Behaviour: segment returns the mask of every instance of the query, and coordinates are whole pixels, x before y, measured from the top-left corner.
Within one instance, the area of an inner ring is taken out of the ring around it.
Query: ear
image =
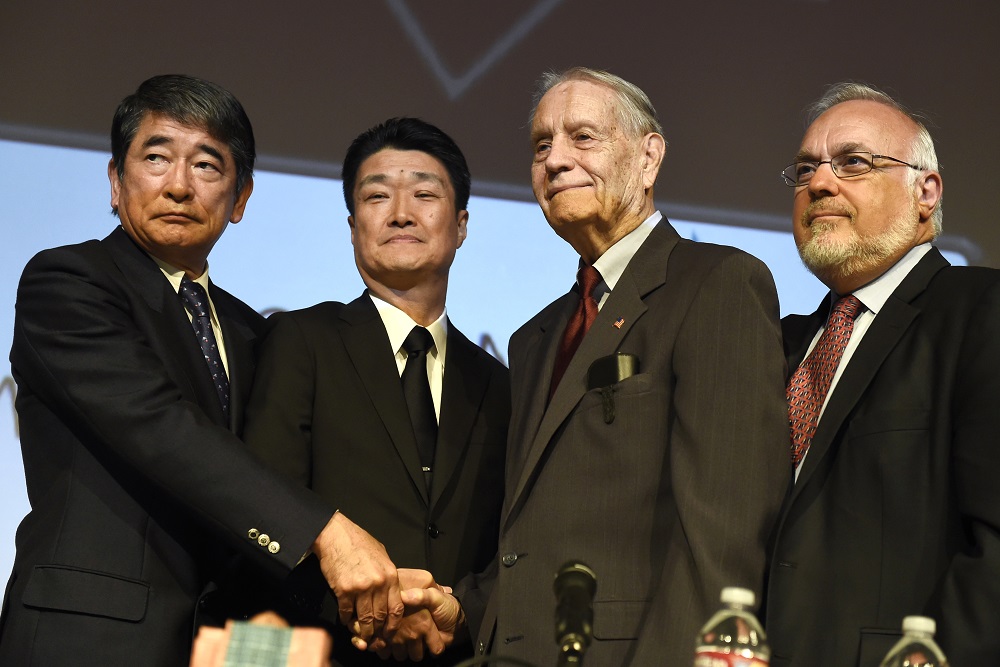
[[[653,187],[665,154],[666,144],[665,140],[661,134],[653,132],[648,134],[643,138],[642,149],[643,165],[642,170],[644,190],[648,190]]]
[[[351,243],[353,247],[355,244],[355,221],[353,215],[349,215],[347,219],[350,229],[350,233]]]
[[[113,211],[117,212],[119,205],[119,201],[121,182],[117,172],[116,166],[113,160],[109,160],[107,171],[111,189],[111,207]]]
[[[918,208],[921,222],[928,221],[938,206],[943,194],[943,182],[940,174],[936,171],[928,171],[917,181],[918,193]]]
[[[467,224],[469,216],[467,210],[463,210],[458,212],[458,220],[457,218],[458,226],[457,243],[456,248],[460,248],[467,237]]]
[[[230,220],[233,224],[239,223],[244,214],[246,204],[253,190],[253,179],[250,177],[237,197]]]

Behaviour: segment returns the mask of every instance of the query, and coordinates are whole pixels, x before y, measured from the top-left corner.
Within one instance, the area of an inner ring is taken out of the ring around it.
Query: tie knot
[[[209,317],[208,298],[205,289],[199,284],[189,279],[185,276],[182,280],[179,290],[183,302],[194,317]]]
[[[580,287],[581,296],[592,297],[594,289],[600,282],[602,278],[600,273],[593,265],[585,264],[579,270],[577,276],[577,280]]]
[[[430,349],[434,347],[434,341],[432,335],[425,327],[415,326],[407,336],[403,342],[402,346],[409,357],[422,353],[426,354]]]
[[[835,304],[830,317],[831,320],[838,317],[848,319],[853,321],[862,310],[863,306],[858,298],[852,294],[839,298]]]

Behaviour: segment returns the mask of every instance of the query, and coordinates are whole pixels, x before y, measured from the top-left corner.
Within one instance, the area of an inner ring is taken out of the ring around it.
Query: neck
[[[595,221],[573,226],[563,237],[583,259],[587,264],[592,264],[598,259],[612,246],[637,228],[656,211],[650,198],[641,210],[632,213],[628,213],[608,224],[601,221]]]
[[[439,318],[444,311],[447,287],[447,279],[443,284],[431,285],[424,283],[403,289],[396,289],[371,280],[365,280],[368,289],[375,296],[403,311],[418,325],[426,327]]]

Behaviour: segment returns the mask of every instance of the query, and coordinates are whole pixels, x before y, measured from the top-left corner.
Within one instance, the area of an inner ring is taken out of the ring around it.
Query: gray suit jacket
[[[458,589],[480,651],[516,656],[543,665],[555,663],[553,575],[566,560],[578,558],[596,571],[598,584],[594,608],[594,640],[586,662],[607,667],[630,665],[685,665],[691,663],[698,629],[717,606],[721,587],[738,584],[762,593],[766,542],[788,483],[790,471],[777,300],[771,275],[760,261],[732,248],[685,241],[663,220],[637,251],[573,358],[551,401],[547,400],[557,346],[578,298],[570,293],[551,304],[515,333],[510,344],[513,408],[499,554],[490,572]],[[617,352],[638,356],[639,373],[603,389],[588,382],[588,369],[595,360]],[[606,403],[610,392],[615,418],[608,424]]]

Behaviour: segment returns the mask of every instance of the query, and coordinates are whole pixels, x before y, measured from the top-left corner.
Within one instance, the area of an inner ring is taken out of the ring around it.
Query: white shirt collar
[[[393,352],[398,355],[402,347],[403,341],[417,323],[404,312],[395,306],[375,296],[369,290],[368,294],[377,309],[385,327]],[[446,357],[447,335],[447,313],[446,308],[437,319],[426,327],[434,339],[435,349],[430,352],[431,356],[439,361],[443,370],[444,361]]]
[[[877,315],[891,295],[903,280],[916,265],[932,248],[932,244],[927,242],[910,249],[900,260],[875,280],[852,292],[873,315]]]
[[[655,211],[651,216],[605,251],[593,264],[600,273],[607,292],[612,291],[624,272],[631,259],[655,227],[662,217],[660,211]],[[595,295],[596,300],[600,301],[600,295]]]

